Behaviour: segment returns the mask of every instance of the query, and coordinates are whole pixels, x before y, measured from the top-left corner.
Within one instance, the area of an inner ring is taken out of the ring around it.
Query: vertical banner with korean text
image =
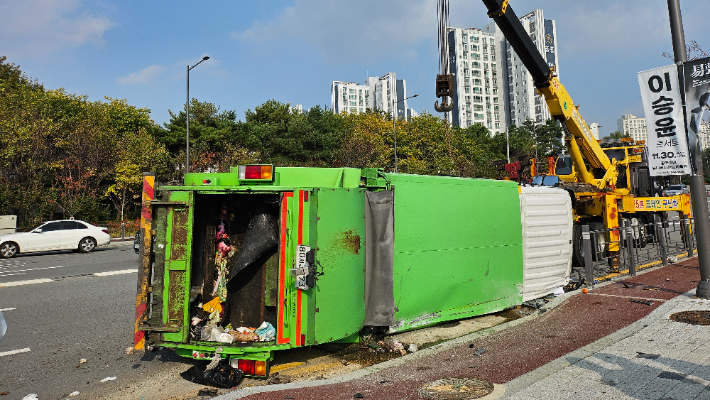
[[[710,117],[710,57],[686,62],[682,64],[685,87],[685,97],[689,147],[692,153],[696,146],[700,146],[700,151],[710,146],[710,129],[708,126],[708,117]]]
[[[689,157],[678,77],[678,71],[675,65],[639,72],[638,76],[648,132],[648,162],[651,176],[687,175],[691,173]]]

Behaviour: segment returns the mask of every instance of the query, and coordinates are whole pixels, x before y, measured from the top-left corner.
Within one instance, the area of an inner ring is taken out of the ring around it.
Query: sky
[[[438,69],[436,0],[345,1],[341,0],[204,1],[72,0],[0,0],[0,54],[49,89],[63,88],[70,93],[89,96],[89,100],[124,99],[131,105],[150,109],[153,120],[161,125],[170,119],[170,112],[184,110],[186,95],[186,69],[206,56],[211,58],[190,71],[190,97],[217,104],[222,110],[234,110],[243,121],[245,112],[271,99],[308,108],[318,105],[330,108],[330,87],[333,80],[363,83],[367,76],[381,76],[392,71],[407,82],[407,94],[419,96],[407,102],[412,109],[434,113],[435,79]],[[618,118],[627,113],[643,116],[637,72],[674,63],[662,53],[673,53],[666,0],[511,0],[510,5],[519,17],[534,9],[544,9],[546,19],[556,20],[560,78],[588,124],[599,123],[602,137],[616,130]],[[680,0],[686,40],[694,39],[710,54],[710,36],[707,31],[710,3],[706,0]],[[450,0],[450,23],[455,28],[482,28],[491,22],[482,1]]]

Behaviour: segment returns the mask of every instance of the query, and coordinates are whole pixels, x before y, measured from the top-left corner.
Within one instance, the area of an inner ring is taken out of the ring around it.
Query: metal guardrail
[[[584,251],[584,267],[573,267],[572,276],[576,276],[580,283],[583,279],[587,288],[593,288],[594,283],[613,277],[616,273],[620,274],[627,273],[631,276],[635,276],[638,270],[655,265],[667,265],[677,260],[678,256],[692,255],[697,247],[693,227],[694,223],[692,218],[685,218],[674,220],[662,221],[656,215],[653,223],[632,225],[629,220],[624,220],[623,226],[615,229],[590,231],[588,224],[582,226],[582,244]],[[619,238],[616,242],[619,246],[618,261],[619,265],[618,272],[611,269],[612,261],[606,249],[612,230],[617,231],[619,235],[612,235]]]

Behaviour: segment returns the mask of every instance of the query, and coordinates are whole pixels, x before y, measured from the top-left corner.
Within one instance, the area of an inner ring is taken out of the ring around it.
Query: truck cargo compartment
[[[190,320],[194,323],[198,317],[201,322],[192,326],[190,340],[205,341],[200,335],[200,326],[209,325],[209,314],[202,307],[218,296],[223,307],[222,316],[217,325],[225,328],[231,326],[232,330],[242,327],[256,328],[267,322],[276,327],[278,294],[278,241],[279,193],[259,194],[225,194],[198,194],[195,199],[194,238],[193,243],[190,300]]]

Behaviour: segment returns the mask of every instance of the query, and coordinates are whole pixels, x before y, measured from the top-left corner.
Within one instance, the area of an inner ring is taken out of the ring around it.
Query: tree
[[[239,136],[237,141],[244,144],[248,149],[259,152],[264,162],[287,166],[291,165],[310,166],[331,166],[335,163],[338,152],[343,144],[345,133],[342,117],[317,106],[304,113],[294,111],[288,103],[281,103],[275,100],[270,100],[259,106],[246,112],[245,117],[246,121],[242,129],[235,131]]]
[[[611,139],[617,139],[626,138],[630,138],[630,135],[627,133],[623,133],[619,131],[615,131],[607,136],[603,137],[602,140]]]
[[[169,155],[164,146],[156,142],[153,138],[144,128],[140,128],[137,132],[124,135],[117,140],[118,159],[112,173],[113,184],[108,187],[105,194],[112,202],[118,212],[123,227],[125,219],[125,212],[128,205],[141,203],[143,172],[152,171],[161,175],[166,171],[161,171],[168,163]]]

